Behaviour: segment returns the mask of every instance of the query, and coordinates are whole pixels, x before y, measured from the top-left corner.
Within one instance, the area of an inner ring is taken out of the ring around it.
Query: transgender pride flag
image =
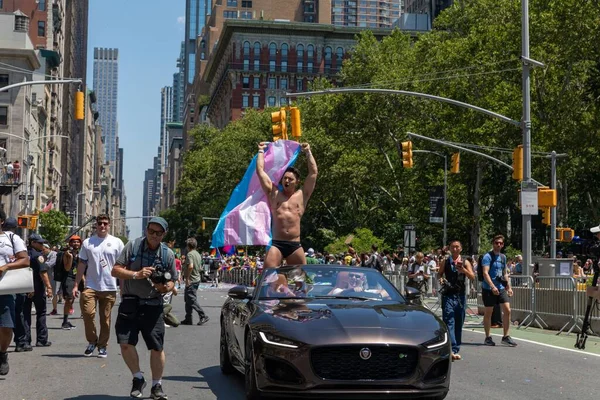
[[[256,171],[257,156],[255,156],[249,166],[242,180],[234,190],[228,203],[220,218],[212,237],[211,247],[222,247],[228,245],[269,245],[271,240],[271,215],[267,197],[261,187]],[[274,183],[278,185],[286,169],[294,164],[300,151],[300,144],[294,141],[284,140],[279,140],[273,143],[269,143],[264,155],[265,163],[265,171]]]

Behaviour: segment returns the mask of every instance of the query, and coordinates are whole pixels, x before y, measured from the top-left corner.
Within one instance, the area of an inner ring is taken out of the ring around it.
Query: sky
[[[143,182],[145,170],[153,167],[153,159],[157,154],[160,135],[160,92],[162,87],[172,86],[173,75],[176,71],[176,61],[179,56],[181,42],[184,38],[185,0],[146,0],[142,1],[90,0],[88,35],[87,86],[93,89],[93,47],[119,48],[118,115],[118,126],[119,144],[124,150],[124,164],[123,177],[127,200],[126,217],[142,217]],[[127,219],[131,238],[140,237],[142,232],[142,219]]]

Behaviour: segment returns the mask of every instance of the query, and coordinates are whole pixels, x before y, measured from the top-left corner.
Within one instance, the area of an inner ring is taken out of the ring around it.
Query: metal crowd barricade
[[[533,277],[525,275],[514,275],[510,276],[513,295],[510,301],[510,305],[511,311],[515,311],[524,313],[524,317],[519,325],[519,329],[525,325],[525,329],[534,323],[542,329],[545,323],[541,318],[536,315],[534,306],[535,296],[535,286]]]
[[[561,333],[570,326],[568,333],[570,334],[575,328],[580,326],[577,316],[578,308],[577,291],[577,287],[575,279],[571,277],[538,277],[535,286],[534,295],[535,317],[539,317],[547,328],[548,324],[539,316],[544,315],[546,319],[554,317],[569,317],[569,319],[556,335]]]

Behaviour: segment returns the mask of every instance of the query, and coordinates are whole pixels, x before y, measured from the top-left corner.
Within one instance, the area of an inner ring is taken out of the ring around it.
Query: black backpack
[[[483,274],[483,267],[482,262],[485,255],[484,253],[484,255],[480,255],[478,259],[477,272],[478,281],[482,282],[484,281]],[[495,262],[495,256],[493,252],[494,251],[488,251],[490,252],[485,253],[490,255],[491,259],[490,265]],[[500,254],[501,260],[503,255],[504,254]]]
[[[65,279],[67,274],[64,268],[63,259],[64,252],[58,252],[56,258],[56,262],[54,268],[54,281],[61,282]]]
[[[380,272],[383,272],[383,268],[384,264],[383,259],[381,256],[382,255],[376,254],[373,262],[370,266],[371,268],[376,269]]]

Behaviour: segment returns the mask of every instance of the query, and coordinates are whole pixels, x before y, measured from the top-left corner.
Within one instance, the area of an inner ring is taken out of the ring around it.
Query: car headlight
[[[446,331],[442,336],[438,336],[422,344],[428,349],[434,349],[442,347],[448,343],[448,334]]]
[[[295,349],[299,347],[297,343],[290,340],[270,333],[259,332],[260,338],[261,336],[262,341],[268,344],[281,347],[291,348]]]

